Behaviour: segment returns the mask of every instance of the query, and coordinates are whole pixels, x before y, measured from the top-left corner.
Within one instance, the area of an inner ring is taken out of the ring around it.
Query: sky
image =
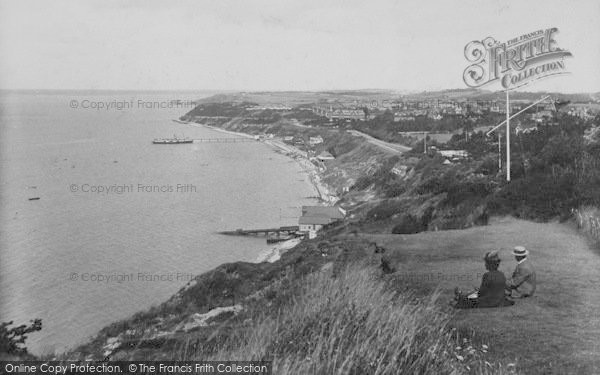
[[[352,1],[303,0],[299,1],[275,0],[164,1],[148,0],[89,1],[0,0],[0,89],[82,89],[147,90],[318,90],[375,88],[412,91],[467,88],[462,79],[463,70],[469,65],[464,56],[466,43],[491,36],[502,42],[539,29],[557,27],[560,31],[556,38],[559,46],[570,51],[574,56],[565,62],[570,75],[550,78],[526,87],[526,91],[600,92],[600,0],[559,1],[555,0],[470,0],[408,1],[392,0]]]

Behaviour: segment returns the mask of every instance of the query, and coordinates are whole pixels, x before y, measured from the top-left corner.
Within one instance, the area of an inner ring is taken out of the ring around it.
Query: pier
[[[238,229],[234,231],[227,231],[219,232],[220,234],[229,235],[237,235],[241,236],[256,235],[254,236],[262,235],[266,236],[266,240],[268,244],[286,241],[295,238],[301,237],[305,234],[299,233],[299,226],[283,226],[278,228],[258,229],[251,229],[247,230],[243,229]]]
[[[232,231],[223,231],[218,233],[225,235],[238,235],[242,236],[253,235],[261,235],[278,234],[276,235],[285,234],[291,234],[299,231],[299,226],[283,226],[278,228],[258,229],[239,229]]]
[[[194,144],[195,143],[238,143],[253,142],[257,142],[258,140],[251,138],[244,138],[240,137],[238,138],[209,138],[193,139]]]

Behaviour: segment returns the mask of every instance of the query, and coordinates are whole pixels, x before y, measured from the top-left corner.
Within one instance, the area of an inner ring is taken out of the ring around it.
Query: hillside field
[[[397,271],[390,276],[399,287],[416,290],[421,294],[429,293],[437,288],[441,289],[443,302],[451,301],[455,285],[465,290],[479,285],[484,270],[483,257],[487,251],[501,250],[501,271],[510,276],[516,264],[510,252],[515,245],[525,245],[530,251],[530,258],[537,273],[538,287],[536,295],[528,299],[518,300],[515,306],[492,309],[460,310],[455,313],[450,325],[466,333],[471,332],[481,344],[489,345],[492,358],[516,363],[520,371],[527,374],[600,374],[600,259],[598,250],[591,247],[585,239],[571,225],[556,223],[537,223],[510,218],[492,219],[491,225],[461,230],[419,233],[414,235],[364,234],[364,237],[384,247]]]

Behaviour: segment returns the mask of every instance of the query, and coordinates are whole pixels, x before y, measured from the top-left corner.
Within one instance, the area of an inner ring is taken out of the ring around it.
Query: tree
[[[31,321],[30,319],[31,325],[28,326],[24,324],[13,328],[9,328],[13,323],[13,321],[0,323],[0,353],[5,353],[15,355],[23,355],[28,354],[27,348],[24,346],[27,338],[26,334],[42,330],[42,319],[36,319]]]

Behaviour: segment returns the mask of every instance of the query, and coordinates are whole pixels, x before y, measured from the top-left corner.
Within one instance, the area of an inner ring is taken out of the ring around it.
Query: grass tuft
[[[600,209],[592,206],[584,206],[580,208],[571,210],[575,220],[579,229],[591,240],[593,244],[596,248],[600,248]]]
[[[447,326],[451,316],[440,309],[436,301],[439,296],[438,292],[419,300],[409,293],[399,293],[392,290],[381,280],[375,270],[364,265],[350,265],[336,277],[323,272],[313,274],[305,278],[298,286],[298,294],[274,314],[265,314],[255,320],[248,328],[240,330],[229,338],[216,353],[208,358],[192,358],[200,360],[273,360],[273,373],[282,374],[444,374],[468,373],[477,368],[479,373],[499,373],[499,367],[485,363],[483,358],[477,362],[462,363],[454,349],[456,342]]]

